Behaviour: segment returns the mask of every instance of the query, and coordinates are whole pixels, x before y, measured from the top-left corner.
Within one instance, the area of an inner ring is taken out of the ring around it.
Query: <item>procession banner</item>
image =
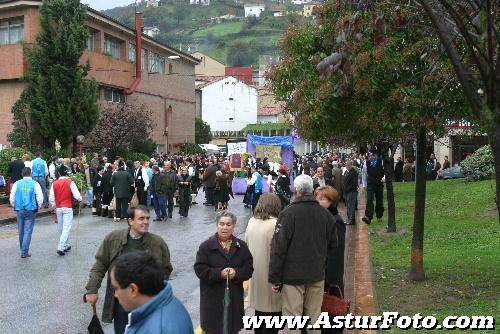
[[[236,154],[234,153],[242,154],[246,152],[246,143],[244,140],[243,142],[229,143],[227,143],[227,154],[229,155]]]
[[[269,161],[279,163],[281,162],[281,147],[279,146],[256,145],[256,157],[259,158],[263,159],[263,158],[267,157]]]

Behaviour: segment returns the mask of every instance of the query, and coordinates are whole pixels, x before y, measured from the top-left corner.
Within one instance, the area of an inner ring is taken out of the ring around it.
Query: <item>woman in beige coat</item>
[[[269,315],[281,315],[282,304],[281,303],[281,295],[272,291],[272,284],[268,283],[268,279],[270,252],[271,241],[273,236],[278,216],[282,206],[280,198],[276,195],[271,193],[265,193],[260,197],[255,209],[254,215],[249,222],[246,231],[246,242],[253,257],[254,272],[249,284],[248,299],[250,307],[255,308],[255,316]],[[254,329],[255,333],[278,333],[278,330],[261,328],[262,329]]]

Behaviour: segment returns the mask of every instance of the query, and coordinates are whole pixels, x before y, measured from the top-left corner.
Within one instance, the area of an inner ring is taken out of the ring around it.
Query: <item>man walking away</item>
[[[347,213],[347,225],[355,225],[355,216],[357,204],[358,190],[358,172],[354,166],[352,161],[348,160],[346,164],[346,171],[343,176],[343,181],[344,199],[346,203]]]
[[[49,198],[49,201],[52,206],[56,208],[56,213],[59,230],[61,233],[57,250],[57,254],[64,256],[71,248],[69,241],[69,236],[73,220],[73,200],[82,201],[81,195],[75,183],[67,177],[68,173],[68,168],[64,165],[59,168],[60,177],[52,185]]]
[[[101,199],[103,186],[102,181],[104,170],[103,166],[98,166],[96,169],[96,174],[93,180],[92,179],[93,197],[93,201],[92,214],[95,215],[100,216],[101,214]]]
[[[166,191],[165,193],[168,212],[168,218],[172,218],[172,216],[174,205],[174,196],[177,186],[177,174],[172,168],[172,164],[169,160],[164,163],[164,168],[163,172],[164,176],[164,182],[166,186]]]
[[[378,220],[382,219],[384,211],[383,202],[383,193],[384,185],[382,181],[384,174],[384,170],[383,163],[381,158],[372,153],[369,159],[366,163],[367,175],[367,197],[366,204],[365,215],[362,219],[366,224],[370,224],[373,218],[374,202],[374,198],[376,203],[375,206],[375,213]]]
[[[37,158],[32,161],[32,174],[33,178],[40,186],[42,190],[43,196],[43,207],[48,209],[47,181],[48,172],[48,167],[46,161],[42,158],[42,154],[39,150],[37,153]]]
[[[12,187],[10,195],[10,203],[17,213],[18,228],[19,234],[19,241],[21,258],[25,258],[30,257],[29,248],[35,221],[36,213],[41,206],[44,198],[40,185],[31,178],[31,170],[28,166],[22,169],[22,179],[15,182]]]
[[[168,247],[164,240],[159,236],[148,232],[150,224],[150,210],[146,207],[140,205],[127,211],[129,228],[112,231],[105,237],[98,250],[95,256],[95,262],[90,271],[89,279],[86,287],[85,301],[95,305],[99,299],[98,291],[101,285],[103,279],[107,274],[107,282],[102,317],[102,321],[108,323],[114,322],[115,334],[123,334],[128,320],[128,313],[118,301],[115,296],[119,295],[119,291],[115,293],[111,280],[111,270],[115,261],[118,256],[139,251],[145,251],[156,257],[160,264],[162,275],[162,280],[168,280],[173,269],[170,260],[170,255]],[[161,331],[155,332],[150,333],[162,333]]]
[[[118,171],[114,173],[111,177],[110,183],[113,187],[114,193],[116,200],[116,205],[114,221],[121,221],[121,219],[126,219],[127,215],[128,204],[130,199],[130,189],[134,182],[134,178],[130,173],[126,171],[126,167],[125,163],[121,162],[119,166]]]
[[[335,225],[334,216],[325,209],[321,207],[313,195],[313,179],[307,175],[299,175],[294,181],[295,194],[296,198],[292,203],[279,214],[271,246],[268,281],[274,285],[273,291],[278,292],[282,289],[282,310],[283,316],[309,316],[313,324],[320,315],[324,291],[325,265],[328,252],[337,247],[338,240]],[[289,331],[297,334],[301,331]]]
[[[13,185],[14,183],[22,178],[22,171],[25,166],[23,160],[17,158],[13,158],[9,165],[9,168],[10,180]]]
[[[115,291],[115,295],[119,302],[127,312],[131,312],[128,321],[127,334],[146,333],[172,333],[193,334],[193,327],[191,319],[185,307],[173,294],[172,287],[170,283],[164,279],[164,274],[160,265],[153,255],[144,252],[133,252],[121,256],[114,262],[111,272],[111,282]]]
[[[153,196],[153,204],[156,216],[155,221],[161,221],[167,217],[166,208],[166,197],[165,195],[166,191],[165,176],[160,171],[158,166],[154,165],[152,168],[153,172],[153,176],[151,181],[151,185],[150,185]]]
[[[215,195],[214,197],[215,189],[216,173],[218,169],[213,160],[211,160],[210,159],[208,168],[206,169],[205,174],[202,181],[204,182],[206,197],[206,201],[203,205],[214,206],[215,204]]]

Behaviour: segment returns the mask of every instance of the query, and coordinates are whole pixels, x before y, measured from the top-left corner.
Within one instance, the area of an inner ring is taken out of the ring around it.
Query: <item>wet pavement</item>
[[[89,209],[85,209],[80,217],[75,217],[75,223],[70,238],[73,248],[68,255],[61,257],[56,254],[56,250],[59,234],[52,217],[37,218],[30,249],[32,258],[23,259],[19,257],[17,228],[15,224],[0,226],[0,248],[2,252],[0,259],[0,333],[47,333],[54,334],[87,333],[87,327],[92,315],[90,306],[81,302],[89,271],[94,261],[95,252],[103,239],[110,231],[127,227],[125,222],[113,222],[112,219],[92,217]],[[215,233],[214,208],[199,204],[191,207],[188,218],[180,217],[175,207],[173,219],[163,222],[151,222],[150,232],[158,234],[166,240],[171,253],[171,260],[174,270],[171,277],[174,293],[188,309],[195,327],[199,324],[199,282],[193,271],[195,257],[199,244]],[[236,235],[242,237],[251,214],[250,210],[243,207],[242,196],[236,196],[235,200],[230,200],[229,207],[238,217]],[[100,296],[104,297],[106,278],[100,290]],[[102,310],[103,298],[99,298],[98,315]],[[113,333],[112,325],[107,325],[105,329],[106,333]],[[202,204],[204,198],[200,191],[197,201]]]

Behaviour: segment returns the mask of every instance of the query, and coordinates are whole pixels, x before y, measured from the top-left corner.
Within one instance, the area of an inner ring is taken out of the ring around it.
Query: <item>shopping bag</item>
[[[137,193],[138,192],[135,192],[130,202],[130,207],[137,207],[139,204]]]
[[[104,332],[101,324],[96,312],[96,308],[95,304],[93,305],[92,306],[93,312],[93,316],[90,323],[88,327],[88,330],[89,334],[104,334]]]

